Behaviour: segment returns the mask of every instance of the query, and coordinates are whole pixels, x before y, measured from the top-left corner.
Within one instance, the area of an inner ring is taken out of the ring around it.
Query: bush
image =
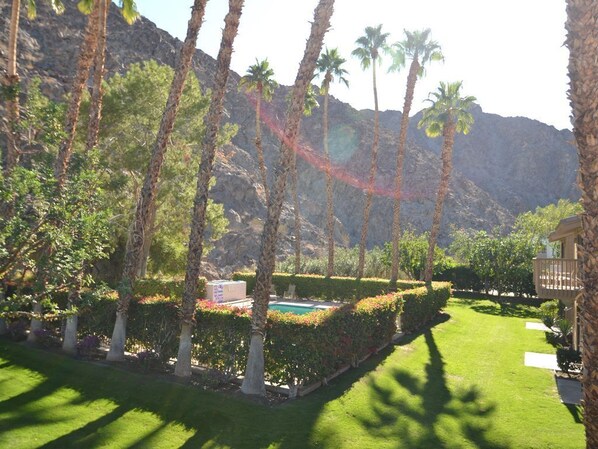
[[[81,357],[88,358],[95,354],[101,343],[100,338],[95,335],[86,335],[82,340],[78,342],[77,347],[77,354]]]
[[[401,330],[407,333],[412,333],[434,319],[442,308],[446,307],[449,298],[451,294],[451,284],[446,282],[435,282],[431,291],[424,287],[409,290],[399,293],[403,300],[403,311],[401,317]]]
[[[574,369],[579,369],[581,362],[581,356],[580,352],[570,347],[562,347],[557,349],[556,355],[557,359],[557,364],[561,370],[570,376],[570,372]]]
[[[559,300],[550,300],[552,301],[547,301],[541,304],[539,308],[540,310],[540,317],[544,325],[551,329],[554,326],[560,314],[561,306]]]
[[[432,291],[422,288],[365,298],[353,304],[345,304],[339,308],[299,315],[269,311],[264,345],[266,378],[274,384],[303,385],[323,379],[349,364],[355,365],[364,357],[390,341],[396,330],[397,314],[402,313],[403,330],[412,331],[434,318],[450,296],[450,283],[434,283]],[[201,365],[220,371],[226,379],[244,373],[247,361],[250,333],[250,310],[199,300],[195,317],[197,330],[193,336],[193,358]],[[161,363],[176,355],[180,325],[178,316],[179,302],[165,297],[135,299],[131,304],[127,333],[127,350],[133,352],[148,352]],[[109,293],[83,310],[80,322],[81,331],[108,337],[112,330],[116,300],[115,293]]]
[[[296,275],[285,273],[273,273],[272,284],[275,288],[277,295],[282,296],[291,283],[296,286],[295,290],[296,296],[330,301],[355,302],[360,298],[371,297],[392,292],[388,279],[364,278],[358,280],[354,278],[342,277],[326,277],[318,275]],[[246,282],[248,295],[252,293],[255,285],[255,273],[233,273],[233,280],[241,280]],[[396,288],[400,291],[423,285],[420,281],[398,281]]]
[[[467,265],[454,265],[456,266],[449,267],[434,275],[434,280],[451,282],[454,289],[459,290],[481,291],[483,286],[479,278],[473,269]]]
[[[182,298],[184,287],[184,279],[144,278],[146,279],[140,279],[135,282],[134,293],[137,296],[141,297],[162,296]],[[206,298],[206,278],[200,276],[199,280],[199,284],[198,298]]]

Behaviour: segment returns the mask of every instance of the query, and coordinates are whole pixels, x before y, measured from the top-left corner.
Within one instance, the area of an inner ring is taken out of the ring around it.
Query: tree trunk
[[[36,332],[42,330],[43,326],[42,321],[36,318],[32,318],[30,325],[30,332],[27,339],[28,342],[37,342],[37,337]],[[41,315],[42,313],[42,307],[41,302],[37,301],[33,301],[32,308],[34,313]]]
[[[297,156],[296,151],[293,151],[293,155],[291,181],[291,192],[293,199],[294,223],[294,249],[295,253],[294,268],[294,273],[298,275],[301,271],[301,228],[300,207],[298,193],[298,175]]]
[[[455,124],[450,116],[444,124],[443,137],[443,145],[441,157],[442,161],[442,170],[441,179],[439,184],[433,220],[429,241],[424,277],[427,286],[431,286],[434,263],[434,254],[437,238],[439,233],[442,215],[443,204],[449,187],[449,182],[452,169],[452,153],[455,135]]]
[[[329,150],[328,133],[329,124],[328,123],[329,94],[330,78],[331,76],[328,72],[325,77],[323,89],[324,93],[323,118],[323,143],[326,168],[326,185],[327,207],[327,228],[328,250],[327,277],[334,276],[334,214],[333,191],[333,182],[331,170],[331,162]]]
[[[275,178],[270,194],[270,201],[262,235],[260,255],[257,266],[251,329],[251,339],[247,366],[241,390],[245,394],[262,396],[265,394],[264,377],[263,344],[271,281],[275,263],[275,255],[279,224],[285,193],[286,180],[292,161],[292,154],[297,141],[298,130],[304,107],[304,100],[308,85],[312,78],[318,56],[321,50],[324,36],[329,27],[334,4],[334,0],[320,0],[315,10],[310,34],[294,85],[290,104],[288,109],[283,140],[281,145],[280,158],[275,169]]]
[[[376,79],[376,65],[377,61],[375,57],[372,62],[373,74],[373,89],[375,106],[374,123],[374,138],[371,153],[371,164],[367,190],[364,209],[362,229],[361,233],[359,251],[358,271],[357,278],[359,279],[363,277],[364,273],[365,261],[366,245],[369,223],[370,213],[374,190],[377,165],[377,157],[379,141],[379,112]]]
[[[109,11],[111,0],[98,0],[99,10],[98,40],[94,58],[93,89],[90,108],[90,114],[86,144],[86,151],[89,152],[97,145],[102,110],[103,88],[102,84],[104,77],[105,67],[106,38],[107,18]]]
[[[66,325],[62,348],[65,353],[72,355],[76,355],[77,351],[78,315],[72,315],[66,318]],[[75,281],[73,289],[69,293],[67,308],[70,310],[77,307],[80,303],[83,272],[83,269],[78,275]]]
[[[155,236],[156,228],[157,206],[156,201],[153,201],[151,209],[149,213],[148,222],[146,228],[141,255],[139,259],[139,264],[137,272],[137,277],[142,278],[146,277],[147,273],[147,269],[150,251],[154,234]]]
[[[66,174],[72,153],[73,143],[79,118],[80,105],[84,89],[89,76],[89,72],[95,55],[98,42],[98,36],[100,1],[96,1],[92,11],[88,17],[87,24],[84,34],[84,39],[80,49],[76,74],[72,84],[70,101],[66,115],[65,131],[66,137],[61,143],[55,163],[54,170],[54,175],[57,181],[57,187],[60,191],[66,180]]]
[[[201,26],[207,0],[194,0],[191,17],[188,23],[187,35],[182,47],[167,101],[155,142],[147,173],[137,202],[134,221],[128,239],[121,282],[118,290],[119,296],[115,326],[107,360],[121,360],[124,356],[124,347],[126,335],[126,320],[129,304],[131,300],[136,273],[139,266],[139,261],[142,250],[149,217],[156,197],[156,188],[168,142],[174,126],[180,99],[195,49],[198,32]]]
[[[202,153],[193,208],[185,281],[182,304],[182,330],[177,360],[175,368],[175,375],[181,377],[189,377],[191,372],[191,345],[187,343],[191,338],[183,335],[183,331],[191,334],[194,320],[196,302],[198,295],[198,284],[203,246],[204,233],[206,222],[206,213],[208,202],[209,187],[216,150],[217,141],[223,109],[224,96],[226,92],[226,86],[230,71],[230,64],[234,40],[237,34],[244,0],[229,0],[229,11],[225,18],[225,26],[217,59],[217,64],[210,106],[206,120],[206,129],[202,146]]]
[[[598,30],[595,25],[598,20],[598,2],[586,0],[568,0],[566,28],[568,32],[566,42],[570,54],[568,67],[570,82],[569,96],[572,108],[573,131],[576,142],[580,164],[580,174],[579,179],[584,211],[582,215],[582,244],[580,250],[583,286],[580,308],[580,317],[582,340],[581,348],[583,367],[582,373],[584,418],[587,449],[598,447],[598,181],[598,124],[595,119],[598,114],[598,86],[596,76],[598,72]]]
[[[417,58],[413,58],[407,80],[407,85],[400,127],[399,140],[397,152],[397,161],[395,191],[393,209],[392,240],[392,252],[391,275],[390,283],[392,288],[396,288],[396,284],[398,279],[399,263],[400,216],[400,210],[402,190],[403,169],[406,146],[407,132],[409,121],[409,115],[413,99],[415,86],[420,66]]]
[[[17,70],[17,48],[20,14],[20,0],[12,0],[11,20],[9,34],[8,59],[7,71],[3,81],[3,87],[8,98],[6,102],[6,114],[7,118],[6,129],[7,142],[6,149],[4,169],[5,178],[9,176],[17,165],[19,152],[18,145],[19,140],[17,127],[19,120],[19,88],[20,82]]]
[[[256,149],[258,159],[258,163],[265,195],[266,203],[267,205],[269,201],[269,195],[267,179],[267,174],[264,155],[263,150],[261,136],[261,107],[262,93],[260,88],[257,92],[256,109],[256,135],[255,139]]]

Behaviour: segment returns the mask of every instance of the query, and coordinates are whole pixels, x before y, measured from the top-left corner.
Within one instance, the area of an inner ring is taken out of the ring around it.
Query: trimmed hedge
[[[447,282],[434,282],[432,291],[428,291],[427,287],[422,287],[402,292],[399,293],[403,298],[403,312],[401,316],[401,330],[407,333],[412,333],[434,319],[440,310],[446,306],[451,294],[451,284]]]
[[[280,273],[273,273],[272,282],[278,296],[282,296],[290,284],[294,284],[296,295],[300,297],[331,301],[354,302],[362,298],[386,294],[392,291],[388,279],[366,278],[358,279],[347,277],[327,277],[316,275]],[[247,282],[247,294],[252,294],[255,284],[255,273],[233,273],[233,280]],[[398,281],[397,286],[398,291],[415,288],[424,284],[419,281]]]
[[[434,283],[432,292],[423,287],[406,291],[366,298],[353,304],[345,304],[339,308],[302,315],[297,315],[275,311],[269,311],[264,349],[266,377],[273,384],[304,385],[324,379],[343,367],[357,362],[390,341],[396,330],[396,317],[401,313],[402,331],[411,332],[435,317],[439,310],[446,305],[450,292],[450,283]],[[244,372],[247,360],[250,334],[250,311],[199,300],[196,315],[197,329],[193,337],[193,356],[200,364],[220,371],[228,377],[236,377]],[[127,351],[149,350],[156,352],[163,361],[176,356],[180,326],[178,300],[161,296],[133,300],[130,308],[127,333]],[[83,334],[93,334],[107,338],[111,335],[117,299],[116,292],[111,292],[81,310],[79,331]]]
[[[134,293],[137,296],[146,297],[159,295],[164,296],[176,297],[181,298],[183,294],[184,286],[184,279],[161,279],[148,278],[144,279],[140,279],[135,282]],[[199,298],[206,298],[206,278],[200,276],[198,286],[199,286],[198,295]]]

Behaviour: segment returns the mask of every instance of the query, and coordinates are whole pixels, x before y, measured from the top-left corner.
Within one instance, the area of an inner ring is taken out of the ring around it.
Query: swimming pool
[[[269,309],[279,311],[285,313],[291,313],[299,315],[310,313],[315,311],[319,311],[328,309],[329,307],[325,306],[313,305],[304,305],[284,303],[269,303]]]

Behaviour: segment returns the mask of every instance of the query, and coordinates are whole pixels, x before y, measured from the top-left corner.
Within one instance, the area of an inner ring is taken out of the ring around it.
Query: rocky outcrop
[[[576,199],[579,195],[575,183],[577,160],[570,133],[524,118],[507,118],[485,113],[478,107],[473,111],[476,120],[471,134],[457,137],[454,152],[455,170],[444,212],[441,243],[447,243],[450,226],[483,229],[511,226],[515,214],[564,198]],[[225,277],[235,268],[252,265],[257,258],[266,206],[255,160],[254,139],[254,112],[252,99],[237,90],[239,75],[231,72],[225,104],[227,120],[240,126],[231,144],[222,148],[215,169],[216,184],[211,193],[213,200],[223,204],[231,229],[208,255],[208,261]],[[336,233],[337,244],[354,245],[359,239],[372,136],[372,111],[359,111],[331,97],[330,108],[330,148],[334,166]],[[76,9],[74,2],[66,1],[67,11],[62,17],[51,14],[44,3],[38,5],[38,19],[32,23],[23,16],[19,44],[19,70],[25,80],[36,74],[42,77],[44,93],[59,99],[66,93],[75,70],[77,52],[85,19]],[[297,146],[301,210],[304,217],[302,238],[305,254],[315,254],[325,249],[325,178],[323,174],[321,109],[302,122],[301,144]],[[439,154],[441,139],[429,139],[416,128],[419,113],[411,121],[406,161],[402,214],[403,223],[420,231],[429,230],[440,170]],[[109,74],[125,71],[129,64],[149,59],[173,66],[182,43],[143,17],[132,26],[125,25],[113,4],[110,15],[106,66]],[[382,126],[375,196],[367,245],[382,244],[390,238],[395,159],[400,113],[394,110],[381,113]],[[288,88],[283,86],[276,91],[273,103],[264,105],[263,144],[270,177],[279,152],[279,137],[284,121]],[[193,69],[204,87],[210,87],[216,61],[198,49],[193,61]],[[287,204],[282,214],[279,252],[281,256],[292,253],[292,208]],[[10,7],[8,0],[0,0],[0,27],[6,30]],[[3,39],[0,43],[0,55],[5,61],[6,43]]]

